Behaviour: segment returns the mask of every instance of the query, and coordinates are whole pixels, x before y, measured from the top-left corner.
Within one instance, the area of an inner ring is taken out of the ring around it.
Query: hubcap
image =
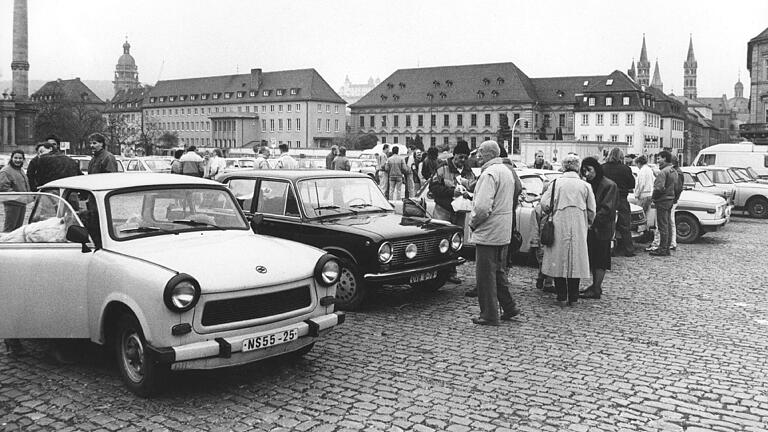
[[[357,282],[355,277],[353,273],[346,267],[342,267],[342,269],[337,287],[336,293],[336,297],[344,301],[348,301],[353,298],[357,290]]]
[[[766,211],[765,205],[761,202],[759,202],[755,204],[754,203],[753,208],[754,214],[758,216],[764,216]]]
[[[684,222],[677,224],[677,231],[679,232],[679,236],[682,237],[688,237],[691,233],[691,228],[689,224],[685,222]]]
[[[132,333],[124,336],[123,343],[121,347],[122,359],[125,371],[132,382],[141,382],[144,377],[143,362],[143,354],[144,349],[141,341],[137,333]]]

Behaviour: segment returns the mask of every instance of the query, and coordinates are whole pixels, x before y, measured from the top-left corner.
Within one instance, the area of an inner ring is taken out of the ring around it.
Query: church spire
[[[648,62],[646,46],[645,34],[643,34],[643,39],[640,57],[639,63],[646,63]]]
[[[640,59],[637,63],[637,82],[641,85],[648,86],[650,82],[650,63],[648,60],[646,45],[645,34],[643,34],[643,39],[641,52]]]
[[[656,59],[655,64],[651,86],[660,90],[663,92],[663,84],[661,79],[659,70],[658,59]]]
[[[686,61],[684,63],[684,96],[693,99],[697,99],[697,64],[694,53],[692,39],[692,34],[690,37],[688,52]]]
[[[628,76],[634,80],[636,80],[636,71],[634,58],[633,57],[631,67],[629,68],[627,72]]]
[[[689,41],[689,45],[686,62],[689,62],[696,63],[694,52],[692,38],[692,34]]]

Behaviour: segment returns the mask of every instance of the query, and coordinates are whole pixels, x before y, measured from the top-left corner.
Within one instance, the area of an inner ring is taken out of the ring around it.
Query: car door
[[[0,272],[2,276],[0,310],[0,338],[89,338],[87,309],[88,269],[92,261],[93,253],[83,251],[81,244],[67,241],[65,235],[70,225],[83,225],[73,208],[63,199],[56,195],[43,193],[28,193],[24,194],[0,194],[4,210],[14,203],[22,202],[23,220],[0,234]],[[1,211],[0,219],[5,219],[8,211]]]
[[[269,179],[261,179],[257,187],[254,204],[256,213],[261,213],[265,216],[261,226],[260,233],[307,243],[301,239],[302,230],[300,214],[296,197],[290,182],[285,180]]]

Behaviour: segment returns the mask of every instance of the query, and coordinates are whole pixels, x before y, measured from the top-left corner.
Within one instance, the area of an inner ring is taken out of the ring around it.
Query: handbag
[[[426,207],[426,203],[423,197],[417,200],[410,198],[403,198],[402,202],[403,208],[402,212],[403,216],[416,217],[428,217]]]
[[[555,189],[556,179],[552,184],[552,188],[550,200],[550,211],[542,215],[541,221],[540,244],[546,246],[551,246],[554,242],[555,232],[553,219],[555,211],[554,204]]]

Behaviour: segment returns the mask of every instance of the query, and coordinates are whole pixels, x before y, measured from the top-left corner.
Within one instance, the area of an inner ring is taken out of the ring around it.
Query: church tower
[[[744,87],[740,80],[740,74],[739,72],[738,80],[734,87],[734,93],[736,98],[743,98],[743,89]]]
[[[640,59],[637,64],[637,82],[641,85],[648,86],[650,81],[650,63],[648,59],[646,47],[645,34],[643,34],[643,39],[640,57]]]
[[[140,83],[138,77],[138,69],[133,58],[130,53],[130,45],[127,40],[123,45],[123,49],[124,53],[120,57],[116,66],[115,73],[115,80],[113,81],[115,94],[124,89],[132,89],[140,87]]]
[[[691,99],[697,99],[697,63],[695,58],[692,40],[692,36],[691,36],[686,60],[684,63],[684,96]]]
[[[653,76],[651,84],[651,86],[658,89],[663,92],[663,84],[661,79],[659,70],[658,59],[656,59],[655,64]]]
[[[636,68],[635,65],[634,59],[633,57],[632,63],[630,67],[627,72],[627,75],[634,80],[638,79],[637,78]]]

